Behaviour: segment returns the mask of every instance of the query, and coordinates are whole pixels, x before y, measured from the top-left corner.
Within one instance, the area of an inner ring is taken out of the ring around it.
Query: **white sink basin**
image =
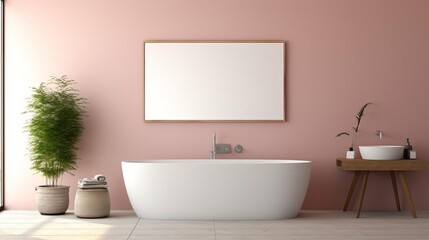
[[[403,158],[403,154],[404,148],[403,146],[381,145],[375,145],[371,146],[359,146],[360,154],[361,152],[362,159],[369,160],[398,160]]]

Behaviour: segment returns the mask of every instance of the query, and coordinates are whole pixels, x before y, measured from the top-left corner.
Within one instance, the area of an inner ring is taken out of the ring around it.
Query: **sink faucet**
[[[212,144],[211,159],[216,159],[216,143],[217,145],[216,138],[216,132],[214,132],[213,135]]]

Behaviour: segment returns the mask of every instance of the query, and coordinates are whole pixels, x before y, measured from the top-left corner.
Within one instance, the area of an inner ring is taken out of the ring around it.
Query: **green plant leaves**
[[[67,78],[67,75],[60,78],[53,77],[48,81],[40,84],[39,87],[32,87],[33,93],[28,100],[26,115],[30,113],[31,117],[26,123],[25,128],[28,132],[30,136],[29,149],[32,162],[32,169],[46,177],[47,181],[49,185],[56,185],[58,179],[64,172],[68,172],[75,169],[77,144],[84,130],[83,121],[86,114],[85,108],[87,104],[87,99],[79,97],[79,92],[72,87],[74,81]]]

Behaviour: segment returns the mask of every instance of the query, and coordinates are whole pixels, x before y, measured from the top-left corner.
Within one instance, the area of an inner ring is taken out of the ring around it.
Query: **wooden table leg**
[[[402,186],[403,189],[407,199],[410,206],[411,211],[414,218],[417,218],[416,212],[411,196],[403,171],[399,171],[399,174]]]
[[[347,209],[351,200],[353,194],[357,183],[360,176],[360,171],[355,171],[355,174],[351,184],[349,190],[343,210],[344,212],[348,210]]]
[[[356,218],[359,218],[364,197],[367,183],[369,172],[370,171],[364,171],[364,177],[362,185],[361,193],[359,202],[358,209],[356,214]]]
[[[395,197],[396,204],[397,210],[398,211],[400,212],[401,211],[399,198],[398,195],[396,180],[395,176],[395,172],[393,171],[390,172],[392,183],[393,189]]]

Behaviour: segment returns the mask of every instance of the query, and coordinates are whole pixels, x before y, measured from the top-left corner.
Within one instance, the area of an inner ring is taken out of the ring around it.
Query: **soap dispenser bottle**
[[[404,147],[403,159],[410,159],[410,153],[413,149],[412,144],[411,146],[410,142],[408,137],[406,140],[406,143]]]

